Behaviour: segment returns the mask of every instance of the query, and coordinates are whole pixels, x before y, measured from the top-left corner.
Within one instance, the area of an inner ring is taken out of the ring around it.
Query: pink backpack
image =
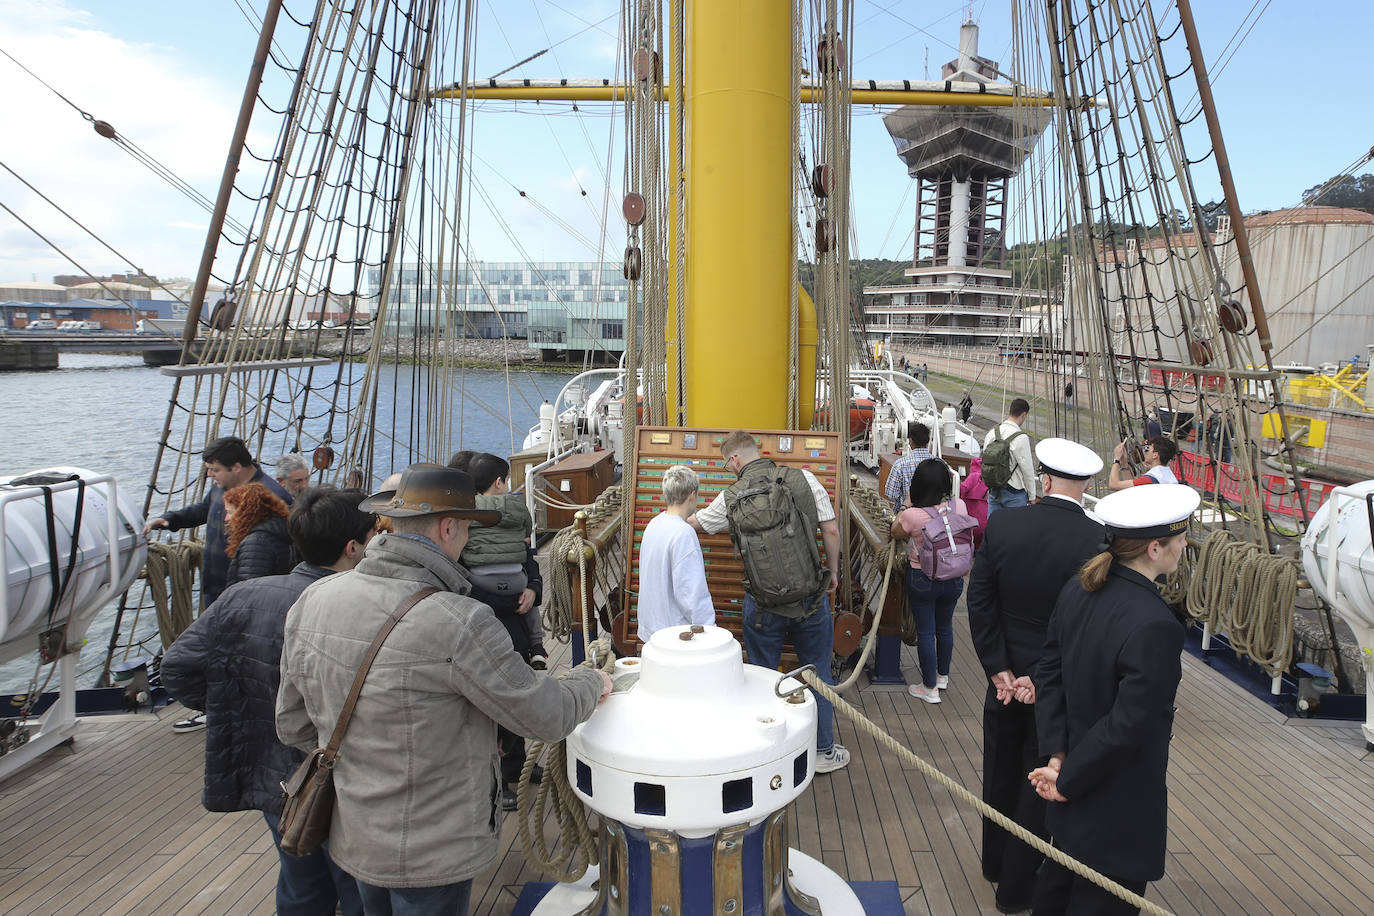
[[[948,501],[923,510],[932,517],[922,526],[922,537],[918,549],[919,565],[925,575],[933,581],[946,581],[961,578],[970,572],[973,559],[975,535],[979,525],[974,519],[952,507]]]

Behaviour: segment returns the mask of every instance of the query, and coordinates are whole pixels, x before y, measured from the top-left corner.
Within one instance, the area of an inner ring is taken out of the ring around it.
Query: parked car
[[[26,322],[25,329],[30,330],[56,330],[58,326],[56,321],[51,319],[37,319]]]
[[[73,331],[101,330],[102,326],[99,322],[88,320],[67,320],[62,322],[57,326],[57,330],[66,332]]]

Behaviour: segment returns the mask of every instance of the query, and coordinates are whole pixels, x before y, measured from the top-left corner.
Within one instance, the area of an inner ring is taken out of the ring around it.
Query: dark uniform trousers
[[[984,709],[983,800],[1044,839],[1049,837],[1044,825],[1046,802],[1037,795],[1026,775],[1039,764],[1034,707],[1015,702],[1005,707],[990,701]],[[1031,902],[1035,887],[1037,870],[1042,860],[1042,855],[988,819],[983,818],[983,874],[987,880],[999,883],[996,896],[999,903],[1011,905]]]
[[[1134,916],[1139,913],[1139,908],[1054,862],[1046,859],[1035,895],[1032,916]],[[1143,895],[1148,882],[1117,878],[1112,879],[1136,894]]]

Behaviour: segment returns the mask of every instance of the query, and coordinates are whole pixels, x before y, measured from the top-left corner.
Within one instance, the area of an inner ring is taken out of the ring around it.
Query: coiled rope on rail
[[[554,570],[548,578],[547,599],[543,612],[543,626],[559,642],[567,642],[574,625],[574,607],[572,583],[569,577],[558,574]],[[567,558],[594,546],[580,534],[577,524],[561,530],[553,539],[550,554],[554,563],[563,563]],[[590,508],[586,522],[588,528],[598,526],[608,518],[620,513],[621,491],[620,486],[612,486],[600,494]]]
[[[204,545],[200,540],[187,540],[171,544],[154,541],[148,541],[145,574],[149,592],[155,605],[159,632],[165,650],[196,618],[193,586],[196,573],[200,566]]]
[[[849,490],[851,509],[857,501],[861,510],[871,519],[889,520],[887,500],[874,491],[862,487]],[[889,540],[881,547],[875,549],[875,560],[882,562],[885,556],[884,571],[881,588],[877,593],[881,599],[887,594],[893,569],[897,566],[899,558],[905,562],[904,550],[900,542],[891,539],[889,534]],[[873,620],[865,640],[862,653],[848,678],[835,688],[842,691],[853,685],[863,673],[874,646],[882,614],[881,604],[873,613]],[[887,526],[890,533],[891,524],[888,520]]]
[[[589,866],[599,863],[599,851],[585,805],[574,791],[567,778],[565,741],[549,743],[530,741],[518,784],[516,815],[522,850],[528,863],[562,882],[573,882],[583,876]],[[608,637],[603,637],[588,645],[587,660],[577,667],[596,667],[608,673],[614,668],[615,655]],[[558,830],[555,841],[550,845],[542,827],[549,812],[553,814]],[[543,757],[543,776],[536,792],[531,791],[533,767]],[[559,846],[559,838],[566,839],[564,848],[556,853],[549,848]]]
[[[599,864],[599,851],[595,835],[590,828],[588,811],[567,780],[565,740],[551,743],[530,741],[518,784],[516,814],[522,850],[529,864],[565,883],[579,880],[590,865]],[[615,651],[609,635],[590,640],[591,593],[587,560],[595,551],[595,545],[581,534],[582,526],[574,524],[556,534],[551,552],[555,563],[563,563],[576,556],[578,567],[578,587],[586,659],[580,666],[597,667],[609,674],[614,669]],[[565,642],[572,630],[573,597],[571,577],[555,574],[550,576],[550,599],[545,609],[544,626]],[[620,514],[621,490],[618,486],[606,489],[593,504],[586,520],[587,529]],[[556,836],[569,839],[561,852],[553,853],[542,828],[548,814],[553,813],[558,829]],[[538,792],[531,792],[533,768],[542,757],[545,761]]]
[[[1239,539],[1231,532],[1218,530],[1211,533],[1203,544],[1188,587],[1186,607],[1190,616],[1207,624],[1213,633],[1224,633],[1237,653],[1248,657],[1261,666],[1270,677],[1277,677],[1291,665],[1293,652],[1293,616],[1299,578],[1296,564],[1287,558],[1271,555],[1262,547]]]
[[[899,743],[840,696],[831,686],[826,684],[811,669],[804,669],[797,675],[810,687],[833,704],[834,708],[848,717],[879,744],[896,754],[901,760],[914,766],[928,778],[943,786],[957,799],[966,803],[982,816],[992,821],[1012,835],[1062,866],[1085,878],[1108,892],[1154,916],[1173,916],[1173,914],[1071,857],[987,804],[963,786],[941,772],[931,764]]]

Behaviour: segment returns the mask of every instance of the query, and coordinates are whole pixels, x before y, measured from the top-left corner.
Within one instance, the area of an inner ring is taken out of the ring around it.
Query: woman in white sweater
[[[638,638],[646,643],[655,631],[669,626],[697,624],[710,625],[714,623],[715,611],[706,580],[703,555],[696,531],[685,520],[698,506],[699,477],[693,469],[683,465],[673,465],[665,471],[661,487],[666,509],[651,520],[645,528],[640,549],[640,586],[637,610]]]

